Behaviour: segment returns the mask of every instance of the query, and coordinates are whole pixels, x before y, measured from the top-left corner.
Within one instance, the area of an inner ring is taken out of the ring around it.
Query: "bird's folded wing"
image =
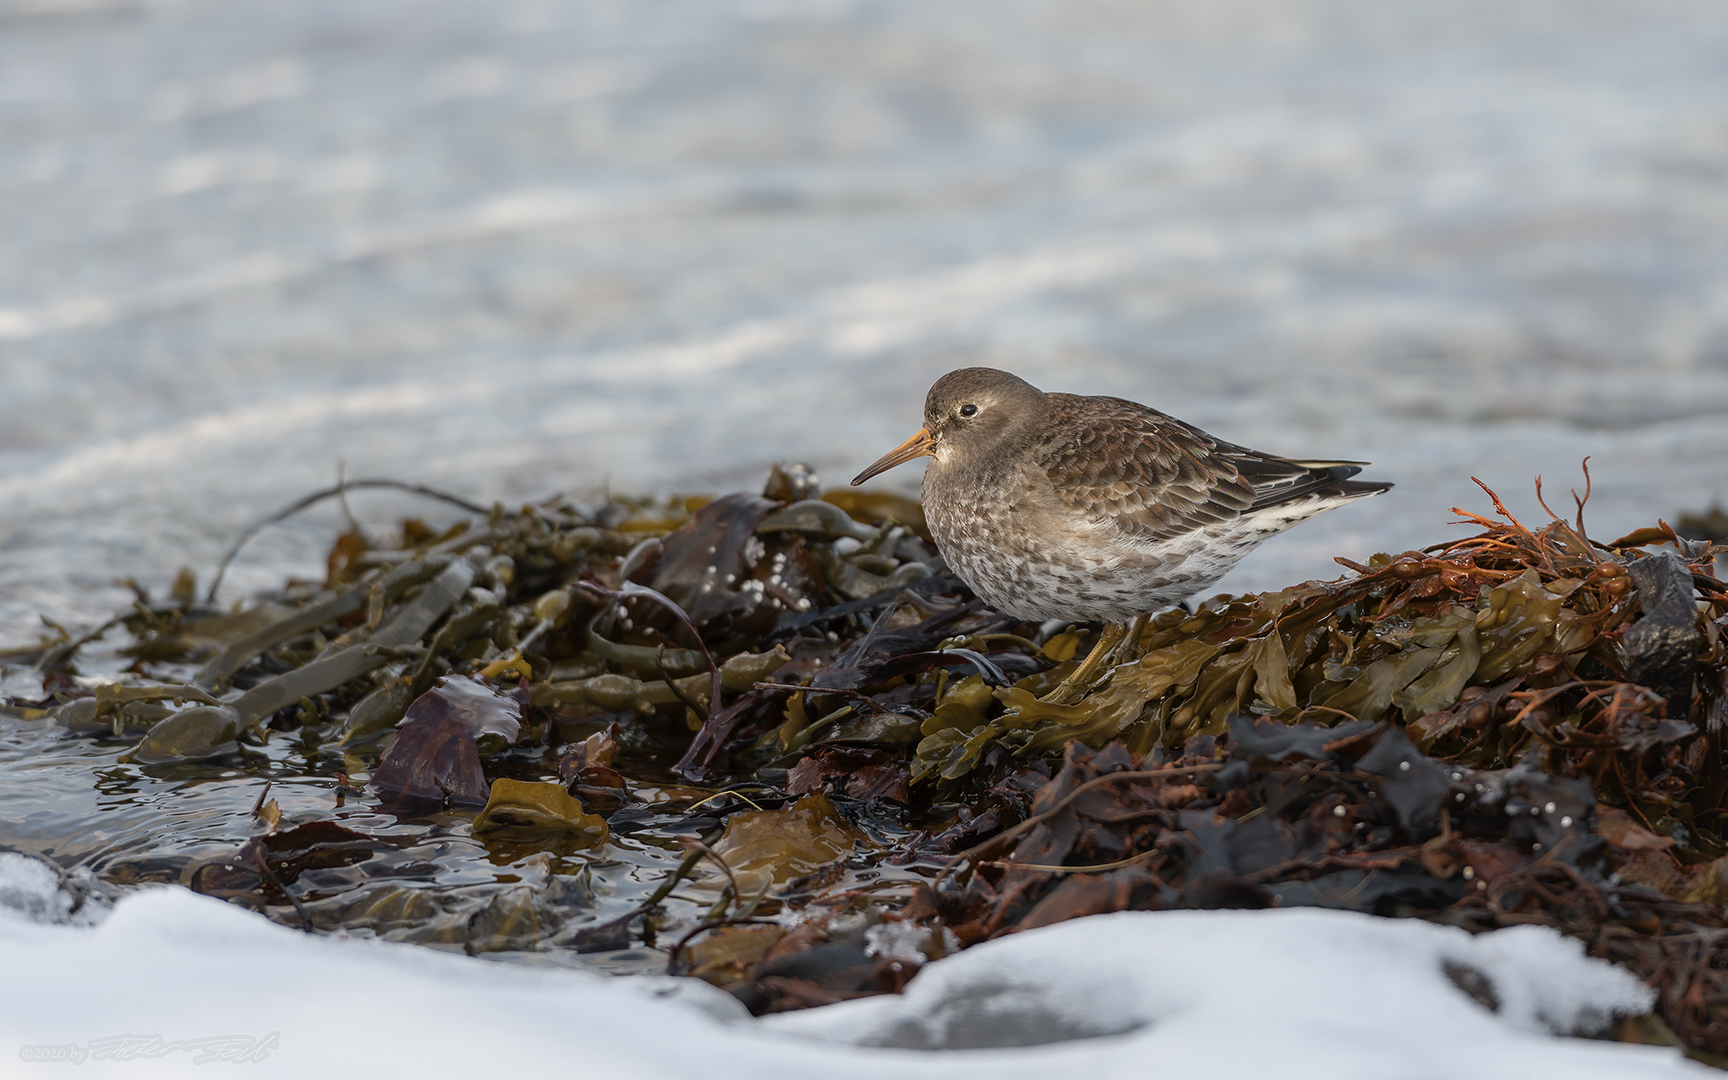
[[[1055,497],[1068,508],[1110,523],[1135,538],[1150,541],[1170,538],[1235,519],[1259,502],[1262,484],[1273,489],[1310,475],[1306,469],[1277,459],[1243,458],[1253,452],[1227,444],[1158,411],[1124,400],[1051,394],[1058,421],[1049,440],[1035,450],[1037,463],[1047,473]]]
[[[1126,400],[1052,394],[1060,423],[1052,425],[1054,435],[1038,449],[1037,462],[1046,471],[1055,499],[1145,542],[1168,539],[1286,503],[1313,498],[1346,498],[1382,490],[1391,485],[1343,483],[1367,463],[1351,461],[1298,461],[1269,455],[1219,440],[1199,429],[1150,408]]]

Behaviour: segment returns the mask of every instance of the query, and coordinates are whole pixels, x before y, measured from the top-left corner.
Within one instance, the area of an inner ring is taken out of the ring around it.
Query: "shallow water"
[[[927,383],[963,363],[1002,365],[1049,388],[1128,396],[1273,453],[1364,458],[1397,489],[1268,542],[1219,588],[1265,588],[1335,572],[1330,556],[1399,550],[1452,536],[1447,507],[1488,510],[1474,474],[1534,518],[1533,475],[1564,495],[1591,457],[1591,529],[1607,536],[1728,497],[1728,20],[1711,2],[1450,3],[845,2],[505,3],[0,0],[0,633],[0,645],[33,642],[39,613],[85,628],[131,601],[124,576],[159,592],[182,563],[207,576],[237,529],[339,474],[421,480],[481,501],[603,490],[716,490],[757,484],[768,462],[803,459],[837,483],[913,431]],[[201,786],[113,764],[117,743],[9,730],[0,822],[65,861],[113,866],[153,834],[189,853],[244,830],[234,816],[257,783]],[[339,519],[332,510],[265,533],[229,574],[223,602],[317,569]],[[273,788],[289,814],[331,812],[328,780]],[[376,525],[433,506],[356,494],[353,511]],[[884,479],[910,491],[916,467]]]
[[[694,867],[659,905],[651,930],[637,917],[622,941],[607,945],[579,940],[614,920],[629,918],[686,858],[685,838],[714,837],[731,814],[786,800],[703,792],[655,779],[678,754],[678,745],[663,746],[653,717],[626,719],[619,768],[630,777],[625,805],[609,815],[609,839],[597,847],[558,831],[473,830],[477,806],[392,805],[366,786],[382,748],[377,741],[350,750],[333,745],[328,727],[266,732],[266,741],[214,759],[151,766],[120,760],[139,743],[136,729],[122,736],[70,732],[49,722],[0,717],[0,848],[43,854],[64,867],[85,869],[109,885],[110,895],[144,884],[173,883],[224,896],[218,867],[252,869],[240,850],[250,838],[312,822],[332,822],[375,842],[365,855],[291,857],[295,871],[282,870],[292,902],[273,902],[261,910],[288,926],[409,942],[517,962],[575,965],[616,973],[664,972],[670,946],[697,923],[723,909],[726,880],[706,862]],[[903,902],[915,884],[938,873],[938,862],[889,857],[909,832],[903,821],[858,804],[849,813],[863,828],[832,885]],[[571,743],[604,726],[565,730],[560,720],[559,735],[544,751],[532,742],[490,760],[488,771],[526,780],[556,779],[558,755]],[[85,670],[119,667],[118,659],[98,646],[85,652]],[[254,815],[268,798],[281,810],[275,827]],[[777,914],[784,889],[776,888],[757,913]],[[157,678],[177,678],[172,666],[152,665]],[[776,862],[798,858],[789,848]]]

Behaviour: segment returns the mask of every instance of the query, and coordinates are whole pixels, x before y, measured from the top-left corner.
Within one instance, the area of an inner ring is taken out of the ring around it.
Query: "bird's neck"
[[[1018,452],[1019,441],[1006,432],[1003,438],[988,447],[974,448],[964,454],[949,452],[936,455],[926,470],[924,482],[925,499],[930,500],[933,491],[965,490],[975,497],[988,501],[1009,490],[1018,483],[1021,456]]]

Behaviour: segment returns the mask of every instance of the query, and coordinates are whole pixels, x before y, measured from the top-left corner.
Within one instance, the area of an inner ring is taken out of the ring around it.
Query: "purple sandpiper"
[[[857,475],[854,485],[920,456],[932,457],[921,486],[925,515],[945,561],[979,596],[1001,611],[1031,620],[1103,621],[1109,625],[1086,663],[1064,686],[1067,698],[1096,672],[1108,648],[1137,642],[1146,616],[1212,585],[1260,542],[1318,513],[1391,488],[1390,483],[1349,480],[1366,462],[1296,460],[1232,445],[1150,407],[1118,398],[1046,393],[1010,373],[988,368],[964,368],[941,377],[926,395],[923,429]]]

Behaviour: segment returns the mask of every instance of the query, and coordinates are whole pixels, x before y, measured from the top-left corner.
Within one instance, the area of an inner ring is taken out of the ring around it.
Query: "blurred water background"
[[[1587,454],[1596,484],[1587,524],[1603,538],[1728,496],[1728,10],[1711,0],[1183,0],[737,0],[0,0],[0,644],[33,641],[39,611],[82,629],[129,601],[125,576],[159,591],[182,563],[207,575],[238,528],[345,473],[429,483],[483,502],[602,491],[710,491],[755,485],[774,460],[806,460],[836,485],[915,430],[927,384],[962,364],[1000,365],[1047,388],[1131,397],[1272,453],[1365,458],[1398,488],[1273,540],[1220,586],[1240,591],[1337,573],[1329,557],[1398,550],[1459,535],[1446,508],[1490,509],[1472,474],[1539,520],[1530,480],[1543,473],[1561,508]],[[331,508],[264,535],[229,575],[224,601],[297,573],[314,577],[339,519]],[[379,527],[431,505],[356,493],[354,512]],[[916,466],[883,478],[913,491]]]

